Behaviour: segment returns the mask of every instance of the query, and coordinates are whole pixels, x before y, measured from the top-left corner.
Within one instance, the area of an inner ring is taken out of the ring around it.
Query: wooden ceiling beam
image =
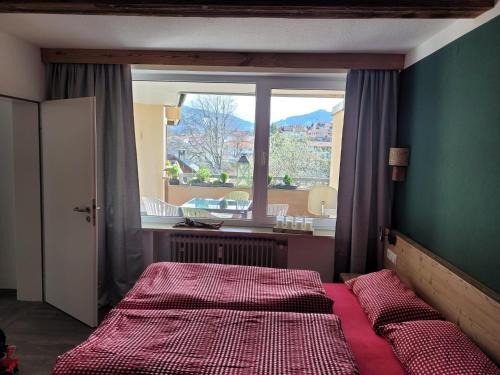
[[[1,0],[0,5],[0,12],[23,13],[82,14],[111,15],[125,15],[183,17],[234,17],[336,19],[363,18],[473,18],[494,7],[495,0],[341,0],[148,0],[129,1],[111,0],[90,1],[72,0],[35,1],[19,0]]]
[[[259,68],[308,69],[323,69],[327,70],[340,69],[404,69],[404,54],[348,53],[279,53],[229,52],[187,51],[141,50],[74,49],[42,49],[42,61],[46,63],[68,63],[121,64],[162,65],[176,67],[188,66],[193,67]]]

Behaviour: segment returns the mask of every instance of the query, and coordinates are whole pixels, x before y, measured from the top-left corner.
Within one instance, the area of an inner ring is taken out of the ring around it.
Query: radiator
[[[279,241],[267,238],[245,237],[207,236],[203,235],[183,234],[170,234],[170,260],[175,262],[194,263],[213,263],[256,266],[269,267],[286,267],[286,261],[287,245],[286,241]]]

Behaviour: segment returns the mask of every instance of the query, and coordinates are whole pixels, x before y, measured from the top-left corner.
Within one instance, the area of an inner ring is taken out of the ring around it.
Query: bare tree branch
[[[236,108],[236,103],[232,97],[223,95],[198,95],[192,106],[195,110],[188,116],[182,120],[187,134],[186,141],[190,148],[189,152],[198,164],[205,164],[211,168],[214,173],[219,174],[222,170],[223,157],[228,136],[235,128],[232,120],[234,112]]]

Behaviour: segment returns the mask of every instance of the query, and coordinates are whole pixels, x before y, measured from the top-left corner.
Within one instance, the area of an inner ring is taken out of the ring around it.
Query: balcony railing
[[[207,198],[218,199],[222,198],[232,191],[245,191],[249,193],[250,199],[252,199],[252,189],[248,188],[240,187],[206,186],[176,185],[169,185],[166,181],[165,186],[165,192],[164,201],[175,206],[180,206],[194,198]],[[288,204],[287,215],[296,216],[311,216],[308,212],[307,208],[309,191],[304,189],[291,190],[281,189],[268,189],[268,204]]]
[[[308,189],[314,186],[323,185],[328,185],[330,181],[329,178],[307,177],[303,177],[293,178],[293,185],[297,185],[297,189]],[[183,173],[180,178],[181,184],[186,185],[190,185],[190,181],[196,177],[196,173]],[[273,177],[273,181],[269,187],[272,189],[274,185],[282,183],[283,179],[283,175],[282,177]],[[234,175],[230,175],[227,182],[236,184],[235,183],[238,177]],[[219,181],[220,175],[213,175],[210,177],[210,181]]]

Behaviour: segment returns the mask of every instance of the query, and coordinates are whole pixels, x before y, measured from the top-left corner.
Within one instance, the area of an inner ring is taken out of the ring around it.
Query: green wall
[[[393,227],[437,254],[495,291],[500,292],[500,18],[499,16],[403,71],[401,81],[398,138],[398,145],[410,147],[411,151],[406,183],[397,183],[394,200]]]

